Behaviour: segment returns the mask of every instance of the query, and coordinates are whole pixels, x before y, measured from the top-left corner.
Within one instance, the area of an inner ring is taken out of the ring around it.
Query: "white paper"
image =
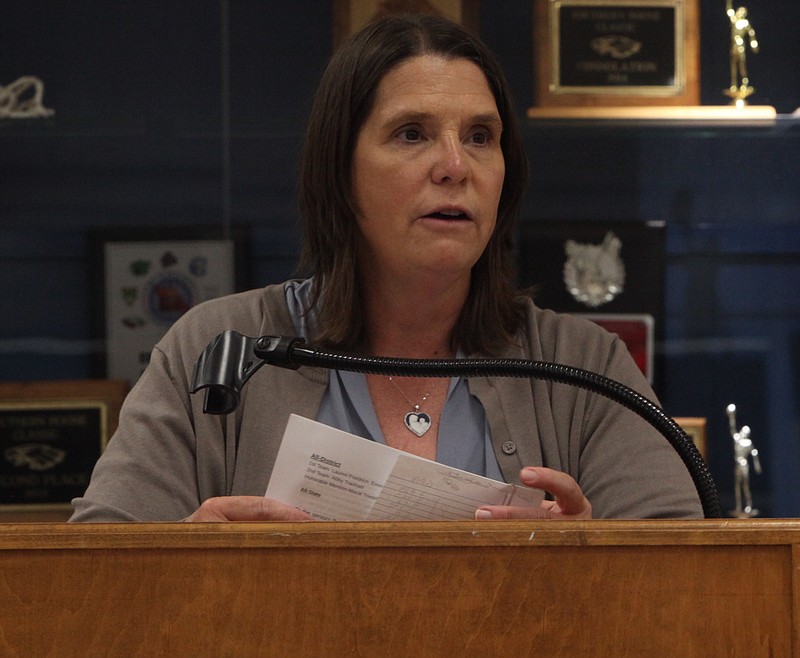
[[[296,415],[291,414],[266,493],[268,497],[304,510],[317,520],[359,521],[472,519],[477,508],[483,505],[512,505],[522,507],[539,507],[545,492],[522,486],[504,483],[463,471],[380,444]]]

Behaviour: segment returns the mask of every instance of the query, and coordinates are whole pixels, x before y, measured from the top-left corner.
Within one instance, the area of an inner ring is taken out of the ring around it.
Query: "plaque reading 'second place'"
[[[696,105],[699,101],[697,29],[697,0],[535,0],[534,58],[537,75],[535,97],[537,106]]]
[[[9,520],[17,519],[19,513],[68,510],[71,499],[84,493],[94,466],[116,426],[120,408],[127,391],[127,384],[121,380],[78,380],[72,381],[0,382],[0,512]]]
[[[100,455],[106,438],[107,416],[105,406],[98,402],[65,406],[54,404],[0,405],[0,506],[19,505],[51,506],[67,504],[73,497],[82,495],[86,488],[95,462]]]

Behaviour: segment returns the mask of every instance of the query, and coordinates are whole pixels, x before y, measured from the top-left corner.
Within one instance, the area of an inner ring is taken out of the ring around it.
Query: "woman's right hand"
[[[566,473],[543,467],[526,467],[520,471],[520,480],[522,484],[542,490],[553,495],[555,500],[543,501],[540,508],[497,506],[482,506],[476,511],[475,519],[542,519],[587,520],[592,518],[592,508],[577,482]]]
[[[262,496],[229,496],[225,497],[215,497],[205,500],[195,512],[183,521],[187,522],[227,522],[250,521],[310,521],[313,517],[299,509]]]

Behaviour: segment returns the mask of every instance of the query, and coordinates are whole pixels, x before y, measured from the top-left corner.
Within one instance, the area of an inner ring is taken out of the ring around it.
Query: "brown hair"
[[[344,349],[360,345],[363,331],[356,267],[358,238],[355,201],[352,189],[352,159],[358,135],[372,108],[380,81],[392,69],[412,57],[428,54],[467,59],[477,64],[484,73],[493,94],[503,125],[501,144],[506,169],[495,230],[485,250],[472,271],[470,291],[455,330],[454,341],[468,353],[479,352],[490,353],[512,342],[522,317],[513,286],[513,230],[527,183],[527,162],[510,91],[498,63],[485,45],[463,27],[446,19],[416,13],[377,20],[350,38],[333,56],[322,76],[313,104],[301,160],[299,202],[304,231],[304,245],[301,264],[315,275],[311,304],[316,312],[318,331],[314,341]]]

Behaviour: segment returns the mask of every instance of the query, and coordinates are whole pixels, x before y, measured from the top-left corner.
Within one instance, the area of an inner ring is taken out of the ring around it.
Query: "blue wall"
[[[721,489],[724,510],[732,505],[732,452],[724,408],[735,401],[763,456],[765,475],[753,478],[757,505],[772,516],[800,516],[800,491],[792,481],[800,466],[800,120],[788,117],[800,104],[800,4],[793,0],[745,1],[763,49],[749,58],[751,77],[758,91],[752,103],[774,105],[781,115],[775,127],[625,126],[523,121],[533,176],[523,215],[526,222],[566,219],[664,220],[667,228],[666,325],[658,347],[664,369],[660,395],[669,414],[709,418],[709,463]],[[91,357],[104,348],[91,329],[97,301],[89,292],[98,272],[91,271],[87,232],[92,227],[187,225],[220,226],[224,215],[222,114],[221,13],[218,1],[109,3],[96,0],[7,0],[0,9],[4,33],[0,46],[0,85],[27,74],[39,75],[46,83],[45,104],[57,110],[54,119],[0,123],[0,380],[89,378]],[[292,274],[298,247],[294,194],[296,158],[313,87],[331,49],[332,8],[330,0],[230,0],[231,220],[252,227],[251,285],[281,280]],[[532,103],[531,0],[482,0],[480,32],[503,63],[516,94],[520,117]],[[702,104],[723,105],[728,73],[727,26],[723,0],[701,0]]]

